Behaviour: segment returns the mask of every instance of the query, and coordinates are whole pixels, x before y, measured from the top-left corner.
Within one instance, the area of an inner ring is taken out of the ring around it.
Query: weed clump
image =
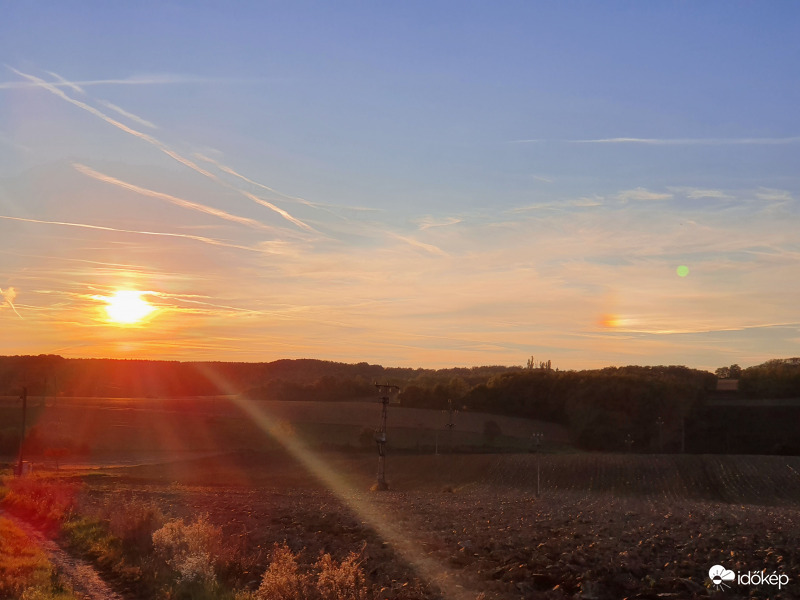
[[[274,546],[270,564],[263,576],[258,590],[254,593],[240,595],[241,600],[369,600],[371,593],[361,566],[361,555],[352,551],[345,560],[338,562],[327,553],[322,555],[310,569],[302,569],[297,561],[297,555],[285,544]]]
[[[211,584],[216,582],[215,565],[219,563],[222,556],[222,533],[221,528],[211,525],[206,516],[202,516],[192,524],[186,524],[182,518],[170,521],[151,535],[155,553],[177,572],[179,583],[188,582],[202,582]]]

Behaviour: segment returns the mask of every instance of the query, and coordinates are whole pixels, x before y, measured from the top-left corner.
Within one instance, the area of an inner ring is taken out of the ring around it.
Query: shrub
[[[342,562],[335,561],[330,554],[323,554],[311,569],[302,570],[298,564],[297,557],[285,543],[281,546],[275,544],[269,567],[264,574],[259,588],[253,595],[242,591],[239,596],[241,600],[369,600],[370,593],[360,562],[360,555],[353,552]]]
[[[269,567],[264,574],[256,595],[258,600],[297,600],[305,597],[305,591],[308,586],[308,577],[300,573],[296,556],[284,542],[283,547],[275,543]]]
[[[204,515],[188,526],[182,519],[171,520],[151,535],[156,554],[178,573],[178,582],[195,582],[212,583],[216,581],[215,565],[222,559],[222,533],[220,528],[212,525]]]
[[[107,522],[109,531],[112,535],[120,539],[128,553],[142,555],[150,552],[153,547],[153,533],[164,525],[166,519],[162,511],[156,503],[135,498],[128,499],[121,504],[109,495],[98,511],[98,517]]]
[[[49,527],[57,526],[71,516],[76,506],[76,497],[80,488],[78,484],[66,481],[62,479],[31,476],[18,478],[5,478],[4,485],[7,491],[3,499],[3,504],[9,511],[17,514],[26,519],[37,522]]]
[[[352,551],[345,560],[338,564],[329,554],[325,554],[320,557],[315,566],[318,572],[316,585],[320,600],[368,600],[368,589],[363,571],[361,567],[360,555]]]

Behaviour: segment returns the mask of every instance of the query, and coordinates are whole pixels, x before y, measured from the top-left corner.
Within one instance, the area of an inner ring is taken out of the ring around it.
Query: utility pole
[[[448,418],[446,425],[448,432],[448,439],[449,453],[452,454],[453,452],[453,444],[452,437],[454,425],[454,416],[459,412],[453,408],[453,400],[448,398],[448,408],[447,412]]]
[[[544,436],[544,434],[540,432],[536,432],[532,434],[532,438],[534,443],[534,450],[536,454],[537,483],[536,490],[537,498],[540,494],[540,454],[541,446]]]
[[[659,447],[659,452],[663,454],[663,427],[665,423],[662,417],[659,417],[656,422],[657,427],[658,425]]]
[[[20,399],[22,402],[22,418],[18,460],[17,476],[21,477],[23,473],[23,446],[25,437],[26,427],[27,397],[27,387],[23,387]]]
[[[385,477],[385,466],[387,435],[387,427],[388,407],[390,402],[390,398],[397,395],[400,388],[395,385],[382,384],[374,383],[382,403],[381,419],[379,428],[375,434],[375,438],[378,448],[378,468],[377,475],[376,490],[381,491],[388,490],[388,484]]]

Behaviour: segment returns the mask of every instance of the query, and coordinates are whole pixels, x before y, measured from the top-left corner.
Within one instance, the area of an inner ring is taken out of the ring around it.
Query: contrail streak
[[[156,125],[151,122],[136,115],[110,102],[103,100],[98,100],[102,105],[116,112],[121,115],[138,123],[141,125],[154,129],[159,129]]]
[[[263,230],[273,230],[272,227],[250,218],[237,216],[222,210],[196,203],[160,192],[137,186],[98,172],[80,163],[72,163],[76,170],[96,180],[111,184],[143,195],[167,201],[178,206],[207,214],[236,223]]]
[[[21,72],[16,69],[9,67],[16,74],[26,79],[33,84],[41,87],[72,104],[92,114],[127,133],[136,137],[154,146],[170,157],[198,173],[227,188],[242,194],[250,199],[255,200],[254,196],[231,186],[221,180],[214,174],[204,169],[191,160],[170,149],[167,145],[152,136],[129,127],[105,114],[101,111],[85,103],[70,97],[53,84],[35,76]],[[254,201],[260,204],[271,209],[294,224],[308,231],[316,231],[308,225],[293,217],[287,212],[270,203],[258,200]]]
[[[89,224],[41,220],[0,215],[0,219],[10,220],[40,224],[65,226],[88,229],[142,235],[180,238],[193,240],[216,246],[220,246],[262,253],[263,251],[257,248],[233,244],[205,237],[186,234],[129,230]]]
[[[436,246],[422,242],[413,238],[399,235],[391,232],[386,232],[391,236],[408,244],[426,251],[432,254],[440,256],[449,256],[446,252]]]
[[[232,168],[206,155],[195,153],[194,156],[199,159],[213,165],[222,171],[251,185],[262,189],[290,201],[296,202],[310,207],[320,209],[335,208],[346,209],[356,211],[375,211],[376,209],[370,207],[346,206],[310,201],[304,198],[290,195],[253,180],[242,174],[236,171]],[[338,217],[335,213],[331,213]]]
[[[219,79],[192,77],[171,75],[142,77],[133,77],[122,79],[108,79],[69,81],[49,71],[47,72],[60,80],[52,85],[59,87],[67,87],[84,92],[79,86],[118,85],[164,85],[187,84],[211,84],[252,83],[258,80],[236,79]],[[40,84],[29,82],[16,82],[0,82],[0,89],[21,89],[35,87]],[[14,70],[11,66],[7,68]]]
[[[180,156],[154,137],[134,129],[110,117],[101,111],[83,102],[70,97],[53,84],[35,76],[21,72],[16,69],[9,67],[13,72],[38,86],[43,88],[66,101],[92,114],[127,133],[151,144],[172,158],[213,180],[222,183],[216,176],[185,157]]]
[[[16,296],[16,292],[15,288],[11,287],[3,291],[0,287],[0,294],[3,298],[8,304],[17,316],[22,319],[23,318],[19,313],[14,305],[13,301]]]
[[[222,171],[226,173],[242,180],[256,187],[260,188],[289,200],[297,202],[305,205],[315,207],[320,205],[302,198],[289,195],[270,187],[255,181],[239,173],[230,167],[219,162],[214,159],[202,154],[196,153],[195,156],[200,159],[213,165]]]

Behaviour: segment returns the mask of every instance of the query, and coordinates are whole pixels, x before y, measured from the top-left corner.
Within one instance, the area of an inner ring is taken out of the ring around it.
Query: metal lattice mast
[[[396,395],[399,391],[399,387],[394,385],[380,384],[375,384],[382,404],[380,424],[378,429],[375,434],[375,438],[378,449],[378,465],[376,489],[381,490],[388,490],[385,474],[386,446],[387,440],[387,426],[388,408],[391,396]]]

